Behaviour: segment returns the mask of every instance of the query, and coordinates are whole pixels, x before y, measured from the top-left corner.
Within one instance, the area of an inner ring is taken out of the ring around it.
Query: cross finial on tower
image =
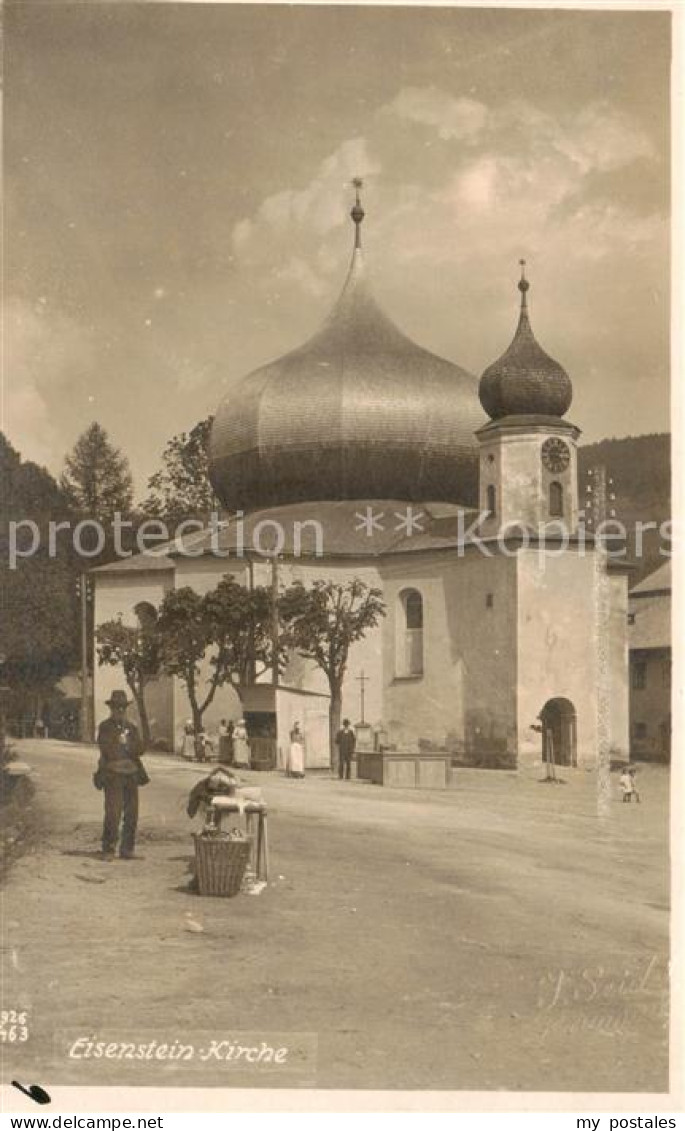
[[[355,189],[355,203],[351,211],[350,215],[355,225],[355,249],[361,248],[361,224],[364,218],[365,214],[361,204],[360,195],[360,191],[363,186],[363,181],[361,177],[355,176],[352,181],[352,184]]]

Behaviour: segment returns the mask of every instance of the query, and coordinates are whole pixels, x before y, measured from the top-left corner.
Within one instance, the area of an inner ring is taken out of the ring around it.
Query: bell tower
[[[521,277],[517,286],[521,294],[519,322],[512,342],[503,355],[485,370],[480,380],[479,397],[490,421],[477,432],[480,447],[479,510],[488,514],[481,528],[485,536],[513,522],[536,528],[549,523],[562,523],[571,533],[576,530],[578,521],[577,442],[581,430],[563,418],[572,401],[572,384],[565,370],[540,347],[532,331],[528,310],[527,295],[530,285],[525,273],[525,261],[521,260]]]

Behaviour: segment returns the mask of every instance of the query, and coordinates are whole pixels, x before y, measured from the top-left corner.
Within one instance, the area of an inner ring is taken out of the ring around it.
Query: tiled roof
[[[672,579],[671,562],[670,558],[659,567],[651,573],[635,586],[631,590],[631,597],[634,595],[640,596],[660,592],[671,592]]]
[[[179,544],[171,542],[161,546],[159,554],[146,554],[120,560],[95,569],[94,574],[154,570],[172,570],[179,558],[214,554],[218,558],[246,558],[252,553],[269,554],[278,541],[279,554],[314,559],[320,549],[321,556],[374,559],[386,554],[447,547],[455,544],[459,533],[458,521],[459,507],[445,503],[411,505],[394,500],[367,502],[352,501],[296,504],[222,520],[214,530],[210,527],[183,538]],[[476,512],[466,511],[464,523],[467,527]]]

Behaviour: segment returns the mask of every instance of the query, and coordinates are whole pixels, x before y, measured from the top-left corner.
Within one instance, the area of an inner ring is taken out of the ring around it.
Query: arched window
[[[419,591],[415,589],[406,589],[400,595],[401,611],[400,622],[398,665],[398,674],[405,676],[420,675],[423,671],[423,600]]]
[[[487,509],[489,516],[493,517],[496,513],[496,490],[494,485],[488,485],[486,491]]]
[[[562,517],[564,512],[563,503],[563,489],[561,484],[556,481],[552,481],[549,485],[549,513],[551,517]]]

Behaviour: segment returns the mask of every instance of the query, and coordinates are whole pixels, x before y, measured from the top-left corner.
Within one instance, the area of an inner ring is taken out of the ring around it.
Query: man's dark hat
[[[110,699],[106,700],[106,705],[112,707],[128,707],[131,703],[125,691],[121,690],[116,690],[112,692]]]

